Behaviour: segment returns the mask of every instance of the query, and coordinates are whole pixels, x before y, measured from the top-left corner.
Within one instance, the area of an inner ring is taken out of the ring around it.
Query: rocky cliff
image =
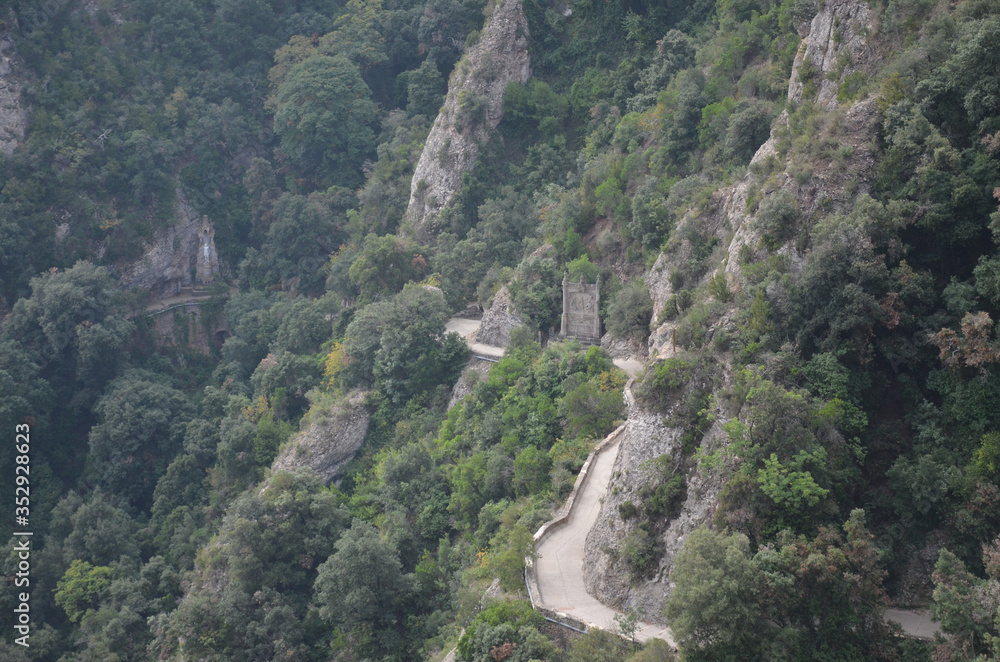
[[[0,40],[0,152],[10,156],[24,138],[28,117],[27,109],[22,105],[21,89],[23,84],[22,73],[24,69],[23,64],[18,56],[8,35],[1,35]]]
[[[179,189],[175,209],[176,221],[170,228],[157,232],[142,258],[121,268],[120,283],[125,288],[149,289],[152,300],[161,299],[178,294],[183,288],[202,283],[218,274],[219,266],[214,241],[214,229],[198,215]]]
[[[846,81],[856,74],[864,75],[870,71],[878,59],[872,40],[873,15],[871,7],[867,4],[856,0],[827,1],[810,24],[808,35],[801,41],[795,60],[789,86],[788,96],[789,102],[798,103],[814,94],[816,103],[825,108],[834,107]]]
[[[473,358],[466,366],[458,380],[453,387],[449,400],[448,407],[449,410],[453,407],[465,397],[470,394],[478,383],[485,380],[494,363]]]
[[[506,347],[510,339],[510,334],[513,329],[524,325],[523,320],[514,312],[508,288],[504,285],[494,297],[492,304],[485,312],[475,339],[476,342],[497,347]]]
[[[311,412],[307,426],[284,445],[272,465],[272,474],[281,471],[294,471],[307,468],[316,472],[326,485],[338,478],[341,467],[351,460],[366,438],[369,424],[369,415],[364,406],[365,392],[355,392],[320,412]]]
[[[461,184],[462,176],[474,167],[479,147],[502,120],[504,91],[511,81],[526,82],[530,75],[530,60],[527,46],[528,28],[520,0],[497,1],[479,40],[458,63],[450,78],[447,96],[427,139],[413,175],[406,219],[413,233],[424,241],[435,234],[438,215],[451,201]]]
[[[674,276],[692,262],[693,248],[687,240],[672,241],[645,277],[654,303],[654,320],[679,288],[693,290],[721,272],[732,292],[743,287],[741,264],[766,259],[757,218],[767,199],[779,195],[794,201],[803,222],[850,209],[858,195],[869,192],[877,165],[873,147],[879,120],[873,96],[852,103],[840,93],[849,77],[876,65],[879,55],[870,43],[871,13],[867,5],[857,0],[829,1],[813,20],[793,63],[788,99],[793,109],[807,102],[815,104],[814,134],[797,143],[786,111],[775,120],[769,139],[757,150],[745,175],[714,193],[708,206],[690,211],[682,219],[674,236],[691,236],[684,226],[719,242],[708,269],[694,279]],[[666,427],[657,416],[632,410],[617,460],[612,481],[596,525],[588,537],[585,555],[585,576],[588,592],[607,604],[619,608],[638,608],[648,620],[662,619],[663,603],[669,592],[669,571],[688,531],[711,518],[725,476],[701,476],[693,462],[684,463],[687,493],[679,514],[661,526],[658,542],[663,553],[652,577],[632,585],[623,560],[625,538],[635,529],[635,521],[624,518],[618,507],[628,501],[641,503],[640,491],[652,480],[652,461],[659,457],[678,458],[680,429]],[[650,357],[672,356],[676,321],[666,319],[653,331],[647,344]],[[785,257],[789,272],[796,273],[807,258],[793,243],[787,241],[774,251]],[[713,320],[704,335],[710,340],[719,330],[732,330],[732,305]],[[717,443],[726,414],[717,410],[715,424],[700,442],[702,449]],[[731,381],[728,355],[718,351],[722,388]]]
[[[841,104],[837,96],[852,75],[863,75],[877,65],[881,56],[870,40],[870,7],[858,0],[829,1],[811,23],[809,33],[801,42],[791,72],[788,101],[792,108],[811,101],[818,106],[813,136],[806,147],[795,146],[787,110],[775,120],[768,140],[758,148],[744,177],[714,193],[708,208],[689,212],[679,225],[697,226],[699,234],[715,235],[725,250],[720,261],[703,276],[702,281],[724,271],[731,289],[740,288],[741,248],[746,258],[755,261],[765,258],[755,221],[764,201],[773,195],[791,195],[803,219],[847,210],[859,195],[870,192],[876,169],[875,142],[879,119],[874,96]],[[679,241],[661,254],[645,278],[654,304],[654,319],[658,318],[663,307],[676,292],[669,275],[692,260],[692,247],[688,241]],[[649,355],[654,358],[671,345],[675,322],[660,323],[648,340]],[[789,242],[775,251],[787,257],[793,273],[801,267],[805,257]]]
[[[606,605],[624,611],[635,609],[646,622],[664,624],[662,611],[669,584],[669,572],[687,533],[710,519],[723,482],[718,475],[703,475],[688,469],[681,452],[682,429],[665,425],[662,415],[633,410],[629,416],[606,495],[596,522],[587,537],[584,560],[584,578],[587,591]],[[625,547],[639,527],[639,517],[623,517],[629,504],[643,504],[643,493],[657,485],[666,464],[685,474],[686,494],[679,513],[658,533],[662,553],[655,567],[648,577],[634,584],[630,579]],[[721,434],[721,425],[716,425],[707,433],[705,443]]]

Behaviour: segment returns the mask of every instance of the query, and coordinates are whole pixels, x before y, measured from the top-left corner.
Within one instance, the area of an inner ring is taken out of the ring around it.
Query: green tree
[[[704,526],[691,532],[676,559],[670,576],[674,587],[666,603],[666,614],[685,659],[718,661],[752,659],[759,654],[765,629],[761,620],[761,609],[756,593],[761,577],[751,561],[748,539],[741,534],[716,534]]]
[[[360,303],[368,303],[380,297],[390,296],[400,291],[407,282],[420,280],[427,272],[427,263],[418,246],[410,240],[392,235],[378,236],[370,233],[365,239],[361,252],[350,266],[349,276],[351,281],[360,291]]]
[[[657,45],[657,50],[649,67],[640,73],[639,80],[635,83],[636,95],[628,100],[628,111],[633,112],[640,112],[656,104],[657,94],[666,87],[678,72],[694,65],[695,50],[690,40],[684,33],[678,30],[670,30]]]
[[[950,636],[944,652],[950,654],[947,659],[968,661],[986,658],[978,657],[990,653],[990,643],[1000,632],[997,614],[1000,603],[996,597],[1000,567],[996,562],[999,542],[994,542],[991,548],[985,548],[985,559],[992,578],[982,579],[970,573],[960,559],[944,547],[941,551],[932,577],[935,585],[931,610],[932,616],[941,623],[942,630]]]
[[[274,131],[280,136],[283,149],[308,172],[320,167],[322,174],[334,177],[337,182],[350,187],[360,183],[360,162],[374,151],[375,143],[373,127],[377,119],[377,108],[370,98],[370,92],[357,67],[344,56],[315,55],[294,66],[279,87],[275,99]]]
[[[121,298],[107,270],[87,262],[79,262],[70,269],[49,271],[31,280],[31,296],[17,301],[3,330],[4,335],[21,346],[41,368],[41,373],[53,387],[59,400],[72,407],[89,406],[95,401],[104,385],[118,373],[128,356],[126,349],[135,330],[134,324],[127,320]]]
[[[641,342],[645,341],[649,334],[649,328],[653,313],[653,304],[645,283],[640,279],[630,283],[618,292],[608,306],[607,321],[606,327],[615,337],[633,339]]]
[[[249,285],[257,289],[265,289],[277,284],[288,290],[293,286],[302,293],[317,294],[323,291],[324,283],[322,270],[330,254],[344,237],[341,231],[343,209],[353,203],[353,193],[332,186],[326,193],[313,193],[308,196],[284,193],[272,203],[266,217],[269,222],[260,249],[250,248],[240,266],[241,278]]]
[[[457,334],[443,334],[448,311],[443,296],[437,288],[409,284],[390,301],[373,304],[361,311],[352,321],[345,332],[344,351],[350,359],[340,378],[347,387],[363,383],[374,384],[396,403],[402,403],[418,393],[425,393],[438,384],[451,383],[456,379],[469,355],[468,347]]]
[[[94,566],[87,562],[78,559],[73,561],[57,585],[57,590],[55,594],[55,601],[66,613],[71,622],[78,623],[85,614],[97,607],[111,582],[110,578],[111,568],[104,566]]]
[[[535,329],[546,330],[555,325],[559,318],[562,302],[561,277],[557,263],[551,257],[528,257],[519,265],[516,279],[508,286],[516,311],[527,318]]]
[[[314,587],[314,599],[319,608],[319,615],[325,622],[359,634],[363,638],[370,638],[367,644],[383,654],[394,652],[401,646],[401,613],[414,588],[411,576],[403,573],[396,551],[380,539],[379,532],[369,523],[356,519],[349,530],[336,542],[336,553],[319,567]]]
[[[100,419],[89,434],[91,469],[98,483],[113,493],[126,499],[134,506],[145,509],[152,505],[152,497],[156,482],[181,448],[186,426],[193,414],[192,407],[182,393],[162,384],[150,381],[138,374],[129,374],[115,381],[93,409]]]
[[[435,119],[441,106],[446,88],[445,82],[435,62],[428,58],[424,60],[418,68],[408,72],[407,81],[407,112],[414,115],[421,114],[431,119]]]
[[[526,446],[514,459],[514,487],[518,497],[538,493],[545,489],[549,481],[549,472],[552,462],[547,453],[534,446]]]

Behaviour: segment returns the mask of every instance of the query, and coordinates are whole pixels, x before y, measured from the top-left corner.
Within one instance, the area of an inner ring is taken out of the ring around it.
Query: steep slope
[[[758,219],[761,201],[774,196],[792,196],[803,216],[834,213],[850,208],[857,196],[869,191],[876,167],[872,143],[878,123],[874,97],[843,107],[836,96],[851,73],[874,66],[878,56],[869,42],[869,8],[856,0],[829,2],[812,21],[809,33],[801,43],[793,65],[788,97],[790,108],[807,102],[815,105],[819,133],[812,142],[813,146],[833,146],[830,153],[793,148],[789,114],[786,110],[775,121],[769,138],[756,152],[744,177],[714,193],[707,209],[694,210],[684,217],[675,235],[685,236],[685,226],[718,240],[719,248],[713,254],[714,265],[700,278],[702,284],[721,273],[731,293],[743,288],[741,265],[766,258]],[[663,622],[663,603],[669,592],[669,573],[688,532],[711,519],[726,477],[724,473],[700,472],[690,457],[685,459],[680,438],[692,424],[677,414],[689,389],[677,395],[664,422],[662,413],[633,409],[597,523],[588,535],[584,568],[588,591],[603,602],[620,609],[637,609],[649,621]],[[651,359],[685,355],[684,339],[673,349],[679,322],[660,314],[678,292],[670,277],[690,262],[693,248],[688,240],[673,242],[659,257],[646,277],[654,304],[654,318],[662,320],[648,340]],[[636,517],[628,517],[630,506],[644,503],[664,464],[683,474],[686,493],[681,506],[653,542],[643,541]],[[705,451],[717,447],[726,438],[721,423],[732,416],[718,407],[722,392],[734,384],[728,353],[714,350],[718,366],[711,410],[715,422],[696,442]],[[640,578],[630,573],[627,558],[641,542],[660,552],[656,567]],[[732,331],[736,309],[731,303],[700,332],[706,340]],[[790,272],[798,271],[807,257],[788,241],[774,251],[788,260]],[[805,169],[810,177],[795,177]],[[839,35],[831,35],[834,24]]]
[[[23,63],[17,54],[8,35],[0,35],[0,152],[10,156],[24,138],[29,113],[22,102],[21,94]]]
[[[452,74],[446,99],[428,136],[413,175],[410,196],[405,218],[418,238],[425,239],[435,234],[438,215],[451,201],[461,184],[463,174],[474,168],[480,144],[484,143],[503,118],[503,94],[509,82],[526,82],[530,75],[530,59],[528,51],[528,28],[520,0],[509,0],[494,5],[493,12],[478,41],[459,62]]]
[[[289,440],[272,464],[272,472],[288,471],[293,472],[304,469],[310,469],[318,475],[324,484],[328,484],[339,476],[341,468],[352,459],[365,440],[369,427],[370,415],[364,405],[365,392],[356,392],[348,396],[325,411],[314,413],[307,427]]]

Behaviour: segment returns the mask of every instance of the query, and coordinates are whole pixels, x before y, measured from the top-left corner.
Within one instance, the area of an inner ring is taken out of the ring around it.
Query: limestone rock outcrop
[[[759,206],[747,204],[752,195],[760,200],[781,191],[791,195],[803,217],[847,211],[859,195],[870,192],[877,165],[874,145],[880,120],[874,96],[840,108],[837,97],[844,81],[853,73],[867,71],[880,60],[880,52],[869,43],[871,9],[861,0],[830,0],[812,21],[810,31],[801,43],[793,65],[788,95],[790,104],[802,103],[806,89],[824,110],[824,121],[813,140],[814,145],[836,145],[837,157],[810,158],[807,163],[786,162],[773,167],[782,157],[778,150],[781,134],[789,129],[787,111],[775,120],[768,140],[759,147],[750,163],[749,172],[736,182],[715,192],[707,211],[685,215],[680,224],[697,224],[701,233],[714,234],[727,251],[722,263],[705,273],[705,279],[723,271],[732,289],[739,286],[741,268],[740,251],[755,261],[765,256],[759,247],[760,236],[753,223]],[[675,293],[670,273],[691,260],[693,246],[682,240],[674,251],[662,253],[645,278],[654,304],[654,320]],[[675,323],[667,319],[651,333],[648,343],[649,356],[655,357],[671,346]],[[786,244],[776,251],[788,258],[790,271],[796,272],[805,260],[793,244]],[[771,181],[763,186],[754,170],[772,170]]]
[[[449,400],[448,409],[450,409],[467,395],[471,393],[476,384],[486,379],[487,375],[494,364],[491,362],[473,358],[466,366],[458,380],[454,386]]]
[[[22,103],[21,91],[23,80],[21,74],[24,65],[15,51],[12,41],[5,35],[0,37],[0,152],[10,156],[24,138],[28,117],[28,110]]]
[[[370,416],[364,405],[365,392],[355,392],[346,398],[332,405],[326,411],[312,413],[306,428],[291,438],[282,448],[272,465],[272,473],[282,470],[291,471],[308,467],[317,473],[326,485],[338,479],[343,466],[351,460],[366,438]]]
[[[445,101],[428,136],[413,175],[406,220],[419,239],[426,240],[436,233],[438,215],[451,201],[461,184],[463,174],[473,169],[479,149],[503,118],[503,93],[510,82],[526,83],[530,75],[530,59],[527,46],[528,28],[521,0],[507,0],[496,4],[478,42],[468,50],[452,72]]]
[[[152,299],[161,299],[179,294],[182,288],[205,283],[203,278],[218,274],[218,256],[215,250],[213,229],[198,215],[182,193],[178,189],[175,208],[176,220],[173,226],[157,232],[141,258],[121,269],[119,284],[126,288],[149,289]]]
[[[801,103],[806,87],[815,87],[816,101],[820,106],[828,108],[835,106],[842,85],[847,77],[859,71],[863,72],[877,59],[871,43],[871,30],[873,22],[873,10],[869,4],[856,0],[829,0],[811,22],[808,35],[800,44],[793,66],[788,93],[789,102]]]
[[[681,449],[682,429],[665,425],[660,415],[636,411],[631,411],[601,508],[594,526],[587,536],[584,560],[584,578],[587,591],[603,603],[619,610],[636,609],[647,622],[664,624],[663,603],[669,589],[669,571],[687,533],[710,519],[722,482],[717,476],[706,476],[693,471],[686,471],[687,494],[678,516],[671,520],[662,534],[663,552],[652,578],[631,586],[625,562],[620,558],[623,540],[637,527],[634,519],[624,520],[618,507],[630,501],[636,504],[644,502],[640,492],[656,479],[658,470],[650,460],[666,455],[676,465],[678,471],[685,472]],[[721,433],[721,425],[709,431],[707,438]]]
[[[510,339],[510,334],[513,329],[524,325],[523,320],[514,312],[509,291],[505,285],[496,294],[490,307],[484,314],[476,338],[476,342],[497,347],[506,347]]]
[[[681,316],[660,315],[665,306],[675,306],[679,289],[692,291],[711,277],[724,276],[731,292],[744,286],[743,264],[767,258],[756,221],[760,208],[772,194],[792,198],[802,219],[809,221],[851,210],[858,196],[869,192],[876,173],[875,141],[880,120],[874,96],[853,103],[837,99],[850,75],[871,70],[881,54],[870,42],[872,18],[870,7],[860,0],[829,0],[810,24],[794,61],[788,96],[793,107],[810,99],[818,105],[821,118],[808,150],[799,153],[781,141],[790,126],[786,112],[775,119],[769,139],[756,151],[746,175],[714,193],[708,206],[690,211],[680,221],[675,237],[685,237],[683,225],[703,236],[716,237],[720,246],[715,263],[696,276],[684,276],[695,250],[688,240],[678,239],[661,255],[645,277],[654,305],[654,318],[662,321],[649,337],[648,350],[651,357],[673,356],[673,338]],[[611,607],[639,609],[648,620],[662,620],[663,603],[670,591],[669,572],[688,532],[711,517],[726,476],[701,475],[691,463],[685,471],[687,494],[679,515],[667,524],[660,537],[663,553],[651,579],[632,585],[622,559],[624,538],[635,528],[634,520],[624,520],[617,507],[629,500],[641,504],[639,493],[651,478],[649,462],[660,456],[679,457],[680,430],[665,426],[658,417],[633,409],[598,521],[587,539],[584,568],[587,591]],[[782,255],[792,276],[799,271],[807,258],[790,239],[774,251]],[[716,422],[699,443],[703,449],[712,448],[726,437],[720,425],[732,415],[716,410]],[[709,343],[716,332],[735,324],[732,303],[702,332]],[[721,383],[716,392],[732,383],[732,372],[724,352],[720,352]],[[678,342],[677,352],[686,349]]]

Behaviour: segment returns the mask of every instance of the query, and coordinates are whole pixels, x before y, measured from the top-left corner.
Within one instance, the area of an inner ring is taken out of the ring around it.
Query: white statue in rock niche
[[[212,282],[219,273],[218,257],[214,241],[214,228],[206,216],[204,216],[199,231],[200,249],[197,259],[195,285],[206,285]]]

